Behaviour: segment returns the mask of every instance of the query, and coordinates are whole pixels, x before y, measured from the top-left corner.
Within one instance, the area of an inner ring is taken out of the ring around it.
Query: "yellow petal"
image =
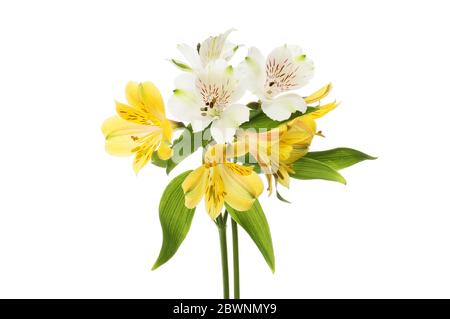
[[[311,124],[311,118],[304,116],[300,116],[289,123],[288,128],[281,137],[281,142],[292,145],[295,144],[305,144],[310,143],[315,133],[315,126]]]
[[[136,154],[133,164],[133,168],[136,174],[148,163],[152,156],[154,150],[148,147],[149,146],[143,146],[145,147],[140,147]]]
[[[167,142],[163,141],[162,141],[157,151],[158,157],[162,160],[167,160],[172,157],[173,152]]]
[[[138,83],[130,81],[126,87],[126,97],[128,102],[132,107],[136,108],[145,113],[150,113],[154,116],[161,120],[165,118],[165,114],[164,103],[160,92],[154,84],[150,82]]]
[[[204,158],[205,162],[211,164],[223,163],[226,161],[227,151],[226,153],[227,148],[225,144],[216,144],[214,145],[209,147],[205,153]]]
[[[225,193],[225,200],[230,206],[239,211],[246,211],[251,208],[255,199],[263,192],[263,184],[260,178],[251,168],[232,163],[228,163],[217,166],[222,177]]]
[[[163,120],[162,122],[161,120],[160,126],[162,130],[163,136],[167,141],[170,141],[172,139],[173,131],[172,123],[168,120]]]
[[[160,92],[156,86],[151,82],[147,82],[141,83],[140,87],[140,91],[139,91],[141,99],[148,111],[154,114],[161,119],[165,118],[165,112],[164,103]]]
[[[315,135],[317,128],[315,120],[325,115],[337,107],[339,103],[333,102],[320,107],[316,110],[310,113],[301,116],[289,122],[289,126],[288,130],[291,133],[285,134],[285,140],[292,137],[298,139],[297,143],[301,143],[300,140],[303,139],[305,144]],[[311,136],[307,135],[310,134]]]
[[[309,147],[305,145],[306,146],[299,146],[295,145],[290,153],[288,158],[283,161],[284,163],[288,164],[292,163],[296,161],[307,154],[309,149]]]
[[[289,144],[285,143],[281,143],[279,146],[279,159],[280,161],[284,161],[288,159],[290,155],[293,150],[293,146]]]
[[[124,156],[132,154],[132,150],[139,146],[139,139],[150,133],[154,132],[158,129],[157,127],[140,125],[126,121],[117,116],[113,116],[105,121],[102,126],[102,131],[106,139],[105,147],[107,152],[113,155]]]
[[[129,104],[130,105],[136,108],[142,108],[143,104],[141,101],[139,94],[139,83],[131,81],[127,83],[125,90],[126,98]]]
[[[116,101],[116,111],[119,116],[123,119],[127,121],[143,125],[156,125],[160,123],[155,119],[152,119],[149,115],[138,109],[121,103]]]
[[[279,168],[278,172],[275,174],[277,182],[278,182],[282,185],[288,188],[289,186],[290,179],[287,166],[285,165],[281,165]]]
[[[206,209],[208,213],[212,219],[216,219],[220,214],[224,204],[224,199],[225,195],[224,184],[221,176],[218,170],[218,165],[209,169],[208,170],[208,177],[205,194],[205,201]]]
[[[325,105],[321,106],[315,111],[300,117],[306,117],[314,119],[320,118],[327,114],[329,112],[335,109],[338,105],[338,103],[334,101]]]
[[[263,172],[267,174],[270,174],[277,170],[279,163],[280,159],[278,143],[273,145],[266,143],[262,143],[250,148],[250,153],[255,157]]]
[[[185,206],[190,209],[196,207],[201,200],[206,190],[206,185],[208,174],[207,170],[203,165],[198,168],[190,173],[186,178],[182,184],[182,188],[185,194]]]
[[[328,95],[332,88],[332,84],[330,83],[320,89],[304,99],[307,104],[310,104],[318,101],[324,98]]]
[[[137,148],[132,151],[137,153],[136,154],[133,164],[134,171],[137,173],[149,162],[151,158],[153,153],[160,143],[161,141],[161,133],[158,131],[151,133],[144,137],[144,139],[141,143]]]

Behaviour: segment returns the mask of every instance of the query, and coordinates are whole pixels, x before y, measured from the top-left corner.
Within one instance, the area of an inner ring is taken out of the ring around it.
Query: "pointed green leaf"
[[[315,152],[309,152],[305,157],[320,161],[337,170],[339,170],[353,165],[365,160],[373,160],[377,158],[361,152],[350,148],[336,148],[330,150]]]
[[[260,109],[250,111],[250,120],[242,124],[240,127],[244,129],[252,128],[259,129],[259,128],[270,129],[275,128],[282,124],[292,120],[300,116],[312,112],[318,108],[312,107],[308,107],[307,111],[304,114],[298,111],[292,114],[289,119],[282,121],[277,121],[270,118]],[[248,103],[252,106],[256,104]]]
[[[176,66],[183,71],[192,71],[192,68],[186,64],[182,62],[175,59],[171,59],[171,62]]]
[[[292,203],[286,199],[279,193],[278,189],[276,189],[276,196],[280,201],[290,204]]]
[[[326,164],[321,162],[314,159],[303,157],[298,160],[292,164],[292,168],[295,172],[290,174],[291,177],[298,179],[308,180],[313,179],[320,179],[339,182],[339,183],[346,184],[346,181],[342,175],[333,168]]]
[[[270,229],[266,218],[259,202],[257,199],[251,209],[245,212],[240,212],[235,210],[228,205],[226,205],[227,210],[233,219],[248,233],[262,254],[273,273],[275,270],[275,259]]]
[[[190,228],[192,220],[194,215],[195,209],[187,209],[184,203],[185,199],[181,185],[187,176],[192,171],[187,171],[174,178],[167,186],[162,196],[159,209],[160,221],[163,233],[163,241],[159,256],[152,269],[153,271],[166,262],[174,255],[185,238]]]

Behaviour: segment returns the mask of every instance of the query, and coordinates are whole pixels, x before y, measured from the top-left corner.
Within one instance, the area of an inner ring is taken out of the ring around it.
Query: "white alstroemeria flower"
[[[176,88],[173,95],[169,101],[169,107],[173,115],[182,121],[189,122],[195,132],[203,130],[211,123],[211,134],[217,143],[224,143],[232,141],[238,127],[243,123],[249,120],[249,110],[245,105],[236,103],[242,96],[244,92],[241,79],[231,66],[228,66],[226,60],[218,60],[207,65],[208,66],[195,73],[185,73],[179,76],[176,80]]]
[[[306,111],[307,106],[303,98],[297,94],[284,92],[300,88],[306,85],[313,75],[314,67],[312,61],[306,57],[298,46],[288,46],[286,45],[275,48],[265,59],[257,48],[251,47],[247,56],[241,66],[245,72],[248,88],[261,99],[262,109],[266,115],[275,120],[281,121],[289,118],[291,114],[297,111],[304,112]]]
[[[231,43],[227,39],[228,35],[235,29],[229,29],[224,33],[217,36],[212,36],[200,43],[198,48],[196,49],[186,44],[179,44],[177,47],[186,59],[187,63],[173,59],[171,59],[171,62],[182,70],[185,71],[200,70],[205,67],[209,63],[217,60],[221,60],[229,61],[234,55],[239,46]]]

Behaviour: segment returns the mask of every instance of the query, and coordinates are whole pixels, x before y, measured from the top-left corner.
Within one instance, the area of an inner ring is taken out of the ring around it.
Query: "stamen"
[[[232,98],[234,88],[229,78],[227,81],[220,83],[206,83],[199,79],[198,79],[196,84],[199,91],[204,104],[200,109],[202,116],[210,115],[211,116],[218,116],[222,111],[230,102],[231,96]]]

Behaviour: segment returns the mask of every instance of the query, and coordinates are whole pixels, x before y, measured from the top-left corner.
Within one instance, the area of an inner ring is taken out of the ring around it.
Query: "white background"
[[[148,165],[136,178],[131,166],[132,158],[116,158],[106,154],[100,127],[104,119],[114,114],[114,99],[123,100],[125,82],[151,80],[158,84],[167,102],[173,88],[173,78],[180,73],[165,60],[179,56],[175,47],[180,42],[195,44],[209,35],[220,33],[231,27],[239,29],[229,37],[233,42],[259,46],[266,54],[272,48],[285,43],[300,44],[316,64],[316,77],[301,93],[307,94],[330,81],[334,83],[333,97],[343,102],[339,108],[320,120],[319,127],[327,137],[315,140],[313,150],[347,146],[378,156],[378,160],[357,165],[342,172],[348,181],[348,186],[322,181],[293,181],[291,189],[282,191],[294,204],[286,204],[264,194],[261,200],[271,226],[276,256],[276,272],[273,276],[247,234],[241,233],[241,252],[242,296],[249,298],[373,298],[450,297],[449,144],[448,140],[450,52],[448,37],[449,24],[447,1],[135,1],[2,1],[0,5],[0,131],[1,135],[0,196],[0,297],[119,298],[221,298],[221,276],[218,238],[215,226],[201,207],[197,210],[191,230],[175,257],[155,272],[149,270],[159,252],[161,236],[158,214],[159,199],[169,179],[161,169]],[[199,165],[199,156],[193,156],[170,176]]]

